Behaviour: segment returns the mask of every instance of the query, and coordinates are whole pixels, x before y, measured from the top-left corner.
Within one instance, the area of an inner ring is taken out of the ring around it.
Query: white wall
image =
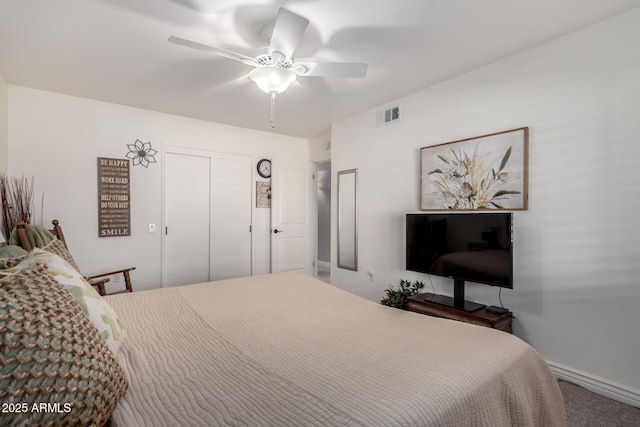
[[[326,132],[311,139],[309,143],[310,145],[310,162],[318,163],[330,160],[331,156],[331,136],[330,132]]]
[[[0,74],[0,173],[6,173],[8,170],[8,85],[1,73]]]
[[[135,264],[137,269],[133,274],[134,285],[137,290],[159,287],[161,278],[161,149],[163,145],[178,146],[251,156],[255,162],[264,157],[272,158],[280,164],[307,165],[309,160],[309,145],[307,140],[213,123],[21,87],[9,85],[9,172],[13,175],[35,176],[36,186],[36,224],[43,220],[47,226],[54,217],[61,221],[72,253],[84,274],[88,275]],[[128,145],[137,139],[150,143],[158,151],[157,162],[146,169],[140,166],[131,166],[131,213],[132,235],[127,237],[97,238],[97,157],[124,158]],[[253,207],[253,240],[252,261],[254,274],[269,272],[269,245],[270,221],[269,210]],[[156,234],[147,233],[150,222],[159,226]],[[40,214],[40,197],[44,191],[44,215]],[[264,180],[257,175],[254,166],[254,180]]]
[[[515,313],[514,333],[531,344],[548,360],[578,378],[596,383],[602,378],[605,389],[627,394],[640,403],[640,223],[638,219],[640,208],[640,56],[640,13],[639,9],[400,99],[402,121],[382,128],[375,128],[375,111],[367,111],[337,123],[332,128],[332,166],[335,171],[353,168],[359,169],[359,272],[353,272],[332,266],[332,284],[379,302],[385,288],[404,278],[428,281],[427,276],[404,271],[404,213],[419,211],[419,148],[518,127],[530,126],[530,156],[529,211],[515,213],[515,289],[502,291],[502,301]],[[467,299],[498,305],[498,288],[467,284]],[[452,294],[452,280],[432,278],[437,291]],[[367,270],[374,270],[375,279],[369,282]],[[337,260],[335,242],[331,260]],[[333,214],[333,236],[336,222]]]

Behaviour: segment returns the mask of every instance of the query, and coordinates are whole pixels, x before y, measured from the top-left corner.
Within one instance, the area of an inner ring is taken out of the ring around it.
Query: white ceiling
[[[332,122],[443,81],[528,48],[640,6],[639,0],[290,0],[0,0],[0,72],[8,83],[217,122],[301,137],[311,138],[327,130]],[[267,44],[260,37],[261,29],[273,21],[281,6],[309,19],[310,23],[295,54],[296,59],[369,63],[368,75],[363,79],[300,77],[286,92],[276,97],[276,128],[272,129],[269,122],[269,95],[262,92],[247,77],[250,66],[205,52],[167,43],[168,36],[173,35],[253,56],[256,48]]]

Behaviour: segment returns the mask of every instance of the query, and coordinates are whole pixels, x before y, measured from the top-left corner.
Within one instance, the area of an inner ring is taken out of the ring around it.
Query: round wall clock
[[[271,176],[271,161],[268,159],[261,159],[257,164],[257,171],[260,176],[264,178],[270,178]]]

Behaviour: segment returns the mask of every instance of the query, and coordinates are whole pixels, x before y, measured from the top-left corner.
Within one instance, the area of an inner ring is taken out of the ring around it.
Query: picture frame
[[[421,187],[421,211],[514,210],[528,210],[528,149],[529,127],[522,127],[504,131],[420,148]]]
[[[256,208],[271,208],[271,183],[263,181],[256,181]]]

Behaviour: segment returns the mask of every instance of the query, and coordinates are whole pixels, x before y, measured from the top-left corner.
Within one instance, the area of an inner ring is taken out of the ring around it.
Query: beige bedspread
[[[559,387],[543,359],[529,345],[504,332],[394,309],[359,298],[305,275],[284,273],[112,296],[107,300],[124,320],[128,335],[118,355],[129,380],[129,388],[112,417],[114,426],[198,425],[203,426],[404,426],[565,426],[564,411]]]

